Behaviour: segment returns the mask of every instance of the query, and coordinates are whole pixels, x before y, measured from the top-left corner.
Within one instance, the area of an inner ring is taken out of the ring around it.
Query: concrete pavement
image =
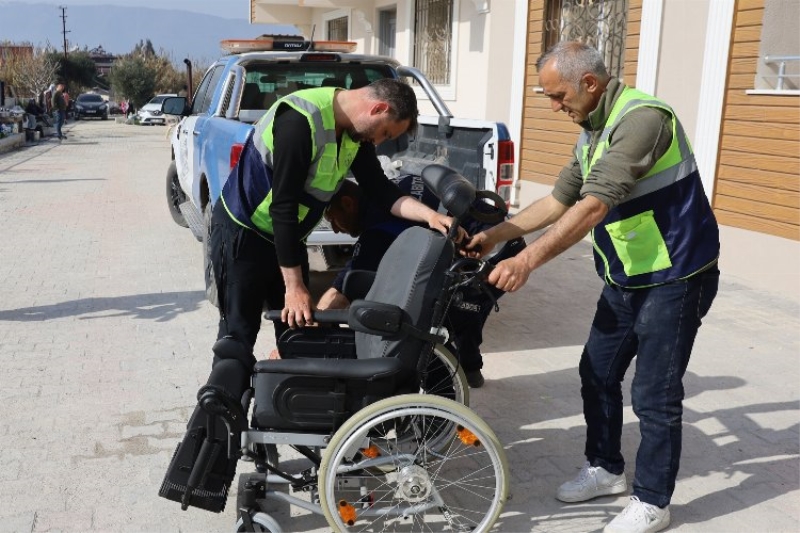
[[[165,176],[170,154],[164,128],[131,126],[109,122],[76,122],[66,126],[67,142],[48,141],[0,156],[0,349],[0,532],[232,531],[235,512],[233,499],[221,515],[181,507],[157,496],[162,477],[210,366],[210,348],[216,336],[216,310],[204,300],[201,249],[188,230],[174,225],[166,209]],[[795,290],[771,290],[740,275],[725,276],[725,259],[720,293],[699,335],[688,373],[682,468],[672,506],[672,532],[796,532],[800,528],[799,413],[800,381],[800,297]],[[596,532],[626,504],[626,497],[609,497],[582,504],[563,504],[552,497],[558,484],[575,474],[582,461],[583,432],[577,363],[601,284],[592,267],[590,245],[580,243],[533,275],[523,290],[503,298],[485,330],[485,387],[472,391],[471,406],[489,423],[505,446],[511,466],[513,499],[505,507],[497,532]],[[283,510],[278,514],[285,531],[328,532],[322,518],[297,509]],[[638,438],[636,418],[628,407],[624,426],[624,449],[630,482]],[[263,356],[275,345],[270,329],[263,332],[256,349]]]

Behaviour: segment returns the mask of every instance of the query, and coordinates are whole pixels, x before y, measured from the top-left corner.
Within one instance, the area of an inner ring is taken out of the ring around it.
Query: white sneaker
[[[627,484],[624,474],[615,475],[600,467],[592,467],[589,462],[586,462],[576,478],[563,484],[559,488],[556,496],[558,500],[569,503],[580,502],[592,499],[599,496],[620,494],[627,490]]]
[[[636,496],[632,496],[630,502],[621,513],[614,518],[604,529],[602,533],[653,533],[665,529],[670,523],[670,514],[668,506],[662,509],[654,505],[643,502],[641,502]]]

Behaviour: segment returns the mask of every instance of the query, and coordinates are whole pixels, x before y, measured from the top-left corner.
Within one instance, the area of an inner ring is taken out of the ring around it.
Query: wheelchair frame
[[[425,377],[430,360],[443,361],[453,380],[455,400],[428,393],[406,392],[368,403],[337,423],[340,406],[333,406],[332,430],[259,429],[254,408],[251,423],[255,429],[245,427],[252,396],[258,394],[256,377],[240,402],[210,386],[199,389],[197,416],[208,416],[208,428],[201,447],[195,451],[185,487],[165,481],[160,495],[180,501],[185,510],[190,504],[219,512],[224,508],[227,485],[206,501],[208,492],[199,488],[207,480],[232,476],[229,466],[224,476],[210,470],[225,457],[235,465],[239,458],[253,462],[256,472],[239,475],[236,531],[264,531],[282,533],[280,525],[261,504],[268,500],[283,501],[324,517],[334,531],[488,531],[493,526],[509,496],[508,465],[502,446],[489,426],[467,406],[469,389],[461,367],[443,345],[446,333],[441,326],[447,310],[465,286],[479,286],[485,280],[487,263],[473,259],[452,260],[445,273],[441,293],[435,299],[431,332],[407,328],[402,332],[425,342],[417,360],[416,383],[425,392]],[[432,164],[421,173],[427,185],[435,191],[456,221],[447,238],[455,237],[459,223],[476,197],[472,184],[449,168]],[[402,367],[398,358],[385,357],[364,361],[336,361],[349,367],[370,368],[378,374],[394,375]],[[282,470],[277,445],[289,445],[309,461],[310,466],[294,474]],[[371,316],[366,333],[394,316],[385,303],[376,321]],[[310,501],[273,488],[278,485],[309,494]],[[226,435],[213,435],[216,422],[223,421]],[[342,323],[346,314],[333,312],[331,323]],[[315,320],[323,322],[325,311],[316,313]],[[170,467],[177,464],[181,444]]]

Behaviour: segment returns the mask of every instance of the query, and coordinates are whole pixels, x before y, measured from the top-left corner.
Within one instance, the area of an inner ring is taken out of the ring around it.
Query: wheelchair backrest
[[[439,233],[423,227],[411,227],[403,232],[393,243],[381,260],[373,283],[362,304],[368,305],[375,303],[398,307],[402,312],[401,320],[419,330],[428,332],[432,325],[435,302],[441,297],[446,273],[454,257],[453,242]],[[355,337],[357,358],[361,359],[379,357],[399,357],[412,368],[416,368],[416,362],[423,349],[424,341],[400,333],[381,336],[357,331]]]

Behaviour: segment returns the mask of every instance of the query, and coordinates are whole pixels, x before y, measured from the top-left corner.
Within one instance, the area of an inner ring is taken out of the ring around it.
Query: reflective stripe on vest
[[[718,228],[703,188],[691,146],[680,123],[670,107],[653,97],[626,87],[617,100],[598,139],[595,151],[589,160],[591,137],[590,132],[582,132],[575,150],[585,181],[595,163],[602,158],[610,143],[610,139],[621,118],[627,113],[644,105],[663,110],[671,116],[673,137],[669,149],[637,183],[624,201],[609,211],[605,219],[592,230],[597,272],[607,283],[632,288],[646,287],[688,277],[703,270],[716,261],[719,253]]]
[[[301,234],[305,237],[312,231],[322,217],[325,207],[338,189],[358,151],[360,145],[352,140],[347,132],[343,132],[341,142],[337,144],[333,100],[335,87],[301,90],[281,98],[268,110],[255,127],[252,138],[254,147],[266,169],[267,183],[244,183],[251,178],[261,179],[259,173],[249,173],[239,177],[240,184],[226,182],[223,192],[223,201],[228,211],[237,222],[258,232],[268,240],[272,240],[273,228],[272,218],[269,211],[272,201],[271,180],[272,176],[274,141],[273,133],[274,121],[278,107],[282,104],[288,105],[307,118],[311,132],[312,147],[311,162],[304,182],[303,193],[298,205],[298,219]],[[247,196],[247,201],[236,202],[236,197]],[[237,174],[233,171],[231,179]]]

